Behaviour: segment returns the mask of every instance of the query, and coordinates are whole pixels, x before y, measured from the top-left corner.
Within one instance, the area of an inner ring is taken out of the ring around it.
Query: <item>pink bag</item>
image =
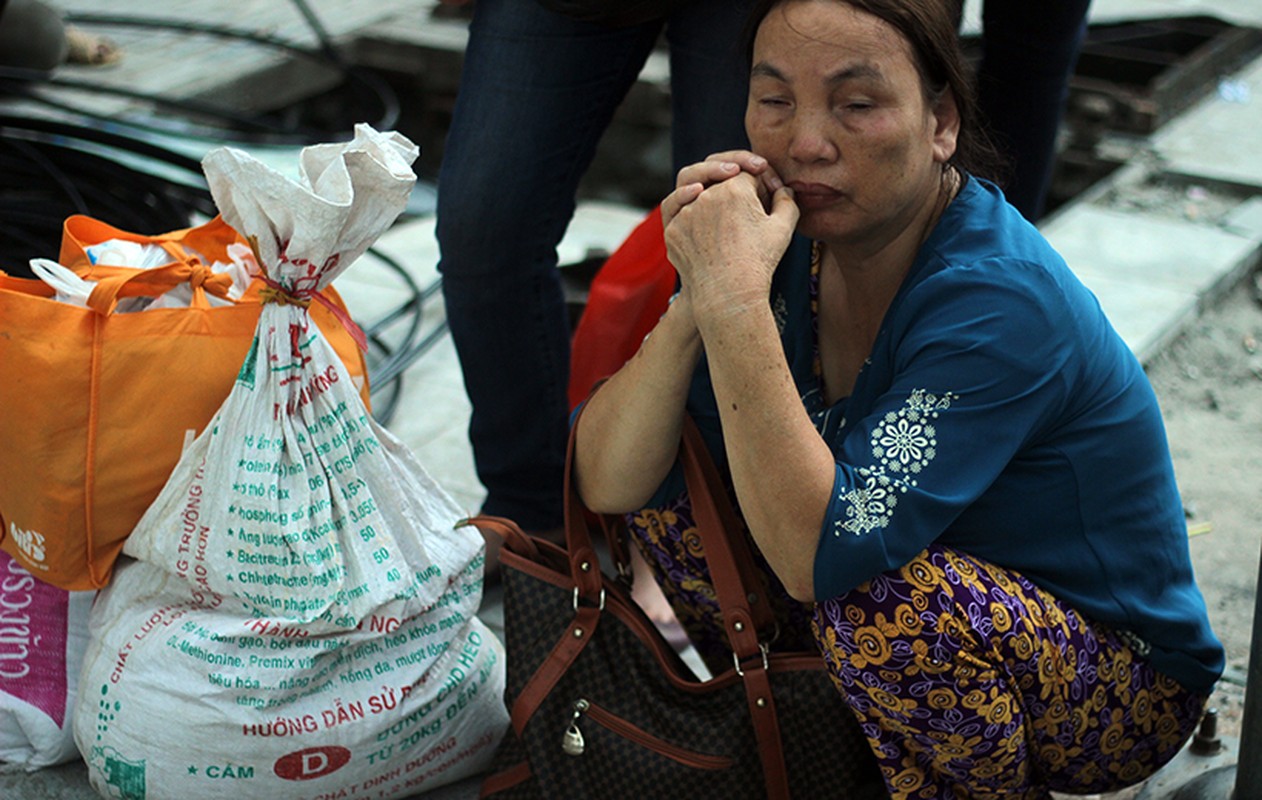
[[[87,622],[95,591],[69,592],[39,581],[6,553],[0,550],[0,770],[34,770],[72,760],[79,757],[72,734],[72,718],[68,711],[73,703],[88,637]]]

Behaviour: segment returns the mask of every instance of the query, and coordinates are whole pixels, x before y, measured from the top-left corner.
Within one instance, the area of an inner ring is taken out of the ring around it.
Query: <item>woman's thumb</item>
[[[795,201],[792,189],[787,186],[782,186],[773,194],[771,212],[770,216],[774,219],[779,219],[785,222],[791,229],[796,226],[800,213]]]

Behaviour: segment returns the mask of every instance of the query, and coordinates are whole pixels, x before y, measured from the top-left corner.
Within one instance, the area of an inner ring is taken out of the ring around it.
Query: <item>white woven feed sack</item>
[[[79,757],[72,733],[71,715],[84,653],[88,640],[88,618],[95,592],[69,592],[39,581],[6,553],[0,551],[0,771],[34,770],[68,761]]]
[[[91,784],[104,797],[132,800],[224,799],[406,798],[485,769],[508,721],[503,706],[503,652],[497,639],[473,615],[476,582],[458,576],[433,613],[411,614],[406,601],[391,602],[366,618],[361,629],[326,635],[300,625],[285,625],[275,618],[249,619],[232,596],[205,597],[194,585],[153,564],[121,558],[110,588],[102,591],[92,615],[93,638],[87,654],[75,719],[75,736],[89,766]]]
[[[278,302],[264,303],[254,343],[230,394],[207,428],[186,450],[167,484],[128,539],[123,553],[137,561],[122,563],[96,604],[75,719],[75,735],[97,792],[111,798],[255,798],[305,800],[334,796],[388,798],[408,796],[485,769],[506,726],[503,647],[475,616],[482,595],[483,541],[475,528],[457,526],[463,514],[399,441],[377,425],[302,303],[348,266],[400,214],[415,179],[409,166],[417,151],[405,138],[360,125],[352,143],[307,148],[301,155],[302,184],[294,183],[237,150],[215,150],[203,161],[212,192],[225,221],[256,242],[259,264],[276,285]]]

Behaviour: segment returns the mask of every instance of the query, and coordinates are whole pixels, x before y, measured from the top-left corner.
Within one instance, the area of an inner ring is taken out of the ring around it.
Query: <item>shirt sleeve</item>
[[[902,566],[941,535],[963,511],[986,491],[1018,452],[1055,418],[1066,401],[1075,345],[1073,309],[1055,278],[1037,264],[992,260],[938,271],[911,287],[891,311],[849,405],[857,417],[846,421],[830,443],[836,457],[834,486],[820,534],[813,571],[817,599],[841,595],[882,572]]]

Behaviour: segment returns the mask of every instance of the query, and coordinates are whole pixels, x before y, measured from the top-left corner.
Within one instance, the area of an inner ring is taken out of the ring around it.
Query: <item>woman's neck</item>
[[[837,270],[828,282],[835,287],[844,287],[845,304],[861,316],[875,314],[878,322],[893,299],[921,249],[944,212],[959,191],[961,184],[960,174],[953,167],[946,167],[939,192],[925,202],[919,212],[893,236],[874,247],[871,243],[824,240],[821,276],[830,270]]]

